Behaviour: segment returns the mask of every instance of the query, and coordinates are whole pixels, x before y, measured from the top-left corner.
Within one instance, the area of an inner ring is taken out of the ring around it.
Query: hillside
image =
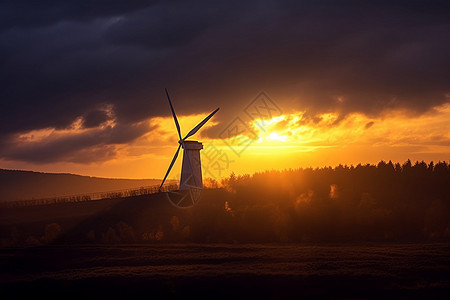
[[[52,173],[42,173],[38,172],[0,169],[0,202],[37,198],[41,198],[68,195],[100,192],[136,188],[144,186],[151,186],[160,184],[161,179],[113,179],[76,175],[72,174]]]
[[[421,162],[413,165],[408,161],[404,165],[381,162],[377,165],[340,166],[335,168],[305,169],[274,171],[238,176],[232,175],[221,182],[219,188],[204,189],[198,204],[189,209],[179,209],[171,206],[165,193],[79,202],[0,208],[0,246],[31,245],[54,243],[85,244],[151,243],[155,242],[170,243],[192,242],[197,243],[266,243],[289,242],[298,243],[323,242],[327,243],[354,242],[450,242],[450,196],[447,189],[450,178],[450,167],[444,162],[426,164]]]

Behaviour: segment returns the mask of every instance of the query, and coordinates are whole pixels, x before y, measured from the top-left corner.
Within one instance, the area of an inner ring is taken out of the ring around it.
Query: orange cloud
[[[204,176],[216,179],[227,176],[233,171],[237,174],[248,173],[270,169],[282,169],[344,164],[375,163],[382,160],[404,161],[409,158],[413,160],[448,160],[450,152],[450,103],[437,107],[421,115],[411,115],[404,111],[398,110],[386,111],[378,117],[372,117],[359,113],[355,113],[342,116],[336,112],[312,115],[305,111],[280,115],[267,120],[254,120],[246,123],[251,132],[225,139],[205,137],[200,132],[192,138],[203,142],[202,161]],[[131,178],[159,178],[163,176],[177,146],[178,137],[172,117],[156,117],[135,124],[125,125],[117,124],[113,118],[108,122],[102,122],[96,127],[84,128],[81,118],[75,119],[71,127],[64,129],[50,128],[25,132],[18,135],[1,151],[15,154],[40,153],[59,146],[73,150],[76,145],[88,145],[80,148],[64,159],[37,163],[9,159],[3,155],[0,164],[3,168],[19,168],[43,171],[69,172],[95,176]],[[182,134],[185,134],[203,118],[204,114],[179,116]],[[179,159],[169,177],[178,178],[181,165]],[[219,153],[222,161],[210,161],[207,153]],[[223,125],[212,120],[205,125],[205,129]],[[220,162],[223,168],[217,172]],[[239,145],[243,140],[249,144]]]

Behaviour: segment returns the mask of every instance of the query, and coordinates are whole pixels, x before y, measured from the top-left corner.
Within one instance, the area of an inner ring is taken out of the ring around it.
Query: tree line
[[[222,187],[227,193],[225,206],[213,227],[218,230],[207,235],[211,240],[269,242],[282,241],[309,242],[320,241],[332,242],[337,241],[402,241],[425,240],[450,240],[450,166],[445,162],[414,162],[408,160],[404,164],[381,161],[376,165],[339,166],[335,167],[296,169],[280,171],[268,171],[247,175],[233,175],[219,182],[209,181],[212,186]]]

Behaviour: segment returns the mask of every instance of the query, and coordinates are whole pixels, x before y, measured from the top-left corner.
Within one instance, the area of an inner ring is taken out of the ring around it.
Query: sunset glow
[[[219,179],[233,172],[240,174],[270,169],[281,169],[305,167],[334,166],[340,164],[376,163],[380,160],[394,160],[402,162],[408,159],[416,160],[437,161],[447,160],[450,152],[450,105],[446,104],[435,108],[422,115],[411,115],[407,111],[397,110],[386,112],[378,117],[372,118],[360,113],[354,113],[342,117],[337,113],[327,113],[307,118],[307,112],[297,112],[281,115],[268,120],[260,120],[246,124],[254,131],[256,138],[252,136],[239,136],[233,140],[199,136],[198,140],[203,143],[205,152],[211,144],[223,151],[232,162],[221,172],[216,174]],[[131,143],[119,145],[108,146],[112,158],[96,163],[85,164],[77,161],[46,164],[20,163],[1,159],[2,166],[6,168],[17,166],[44,171],[71,172],[95,176],[127,178],[158,178],[162,176],[176,149],[178,139],[172,117],[158,117],[132,125],[136,127],[148,128],[146,133]],[[12,151],[26,151],[79,138],[84,139],[98,133],[109,134],[115,125],[114,121],[108,121],[95,128],[82,128],[78,118],[69,129],[50,128],[25,132],[17,135],[10,146]],[[179,116],[181,131],[185,134],[199,122],[205,114]],[[181,162],[177,162],[171,177],[177,178]],[[95,155],[96,151],[104,151],[104,148],[93,148],[85,155]],[[211,120],[204,128],[207,129],[219,125]],[[244,138],[250,144],[244,147],[238,143]],[[238,157],[233,151],[233,147],[243,152]],[[256,126],[264,121],[264,128]],[[209,162],[204,158],[202,164]],[[263,155],[264,163],[260,163]]]
[[[231,8],[224,2],[217,7],[201,5],[188,14],[175,3],[134,6],[128,10],[98,11],[84,17],[35,15],[30,19],[25,18],[0,28],[0,47],[7,63],[3,69],[2,102],[0,112],[0,168],[69,173],[115,178],[162,178],[177,148],[179,139],[164,90],[168,89],[181,126],[182,134],[186,134],[216,108],[221,110],[191,139],[203,142],[202,161],[206,177],[223,178],[231,173],[242,174],[271,169],[331,166],[342,164],[375,163],[380,160],[447,161],[450,157],[450,96],[448,81],[448,18],[441,13],[447,10],[430,4],[412,7],[414,18],[399,4],[364,4],[338,5],[334,3],[299,5],[289,2],[262,2],[266,4],[251,3]],[[221,156],[223,167],[209,159],[208,152]],[[177,178],[181,167],[178,159],[169,177]],[[168,26],[167,22],[173,18],[178,21]],[[61,11],[50,6],[51,13]]]
[[[0,291],[3,299],[32,299],[37,296],[112,299],[125,299],[140,296],[161,298],[336,299],[446,299],[450,293],[450,40],[450,1],[337,1],[333,0],[161,1],[55,1],[3,0],[0,6],[0,255]]]

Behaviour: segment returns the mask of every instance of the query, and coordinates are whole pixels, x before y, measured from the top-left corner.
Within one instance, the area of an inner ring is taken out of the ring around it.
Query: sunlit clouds
[[[444,104],[420,116],[408,115],[408,111],[397,110],[386,112],[379,116],[372,118],[360,113],[353,113],[343,117],[336,113],[320,114],[312,117],[303,112],[280,116],[268,121],[263,129],[253,126],[259,137],[258,143],[263,145],[275,141],[284,142],[278,145],[295,145],[304,149],[315,150],[319,147],[348,147],[352,145],[382,146],[389,147],[413,146],[418,147],[421,151],[430,153],[434,152],[438,153],[440,149],[445,150],[450,144],[450,104]]]
[[[267,119],[256,119],[252,121],[241,121],[248,130],[227,138],[202,135],[202,131],[218,127],[222,131],[226,124],[211,119],[193,139],[203,143],[202,160],[204,176],[219,179],[233,172],[239,174],[272,169],[331,166],[342,164],[375,163],[380,160],[390,160],[402,162],[408,159],[432,161],[447,160],[450,152],[450,104],[444,104],[420,115],[403,110],[386,111],[378,116],[371,117],[361,113],[342,115],[338,112],[312,114],[307,111],[287,113]],[[178,145],[178,137],[172,117],[156,117],[127,125],[117,122],[113,106],[105,105],[89,113],[75,118],[70,126],[65,128],[48,128],[19,133],[3,142],[1,163],[3,167],[32,169],[46,171],[70,172],[95,176],[130,178],[158,178],[162,177]],[[183,136],[203,119],[208,112],[191,115],[180,115],[179,120]],[[180,164],[178,161],[169,177],[175,179],[179,177]],[[222,161],[211,162],[208,155],[214,152],[221,156]]]
[[[164,89],[168,89],[177,114],[183,121],[181,128],[184,135],[218,106],[221,110],[192,138],[203,142],[204,170],[216,169],[218,178],[232,172],[248,173],[267,168],[277,169],[390,160],[448,160],[448,120],[450,53],[448,4],[442,2],[394,3],[390,1],[339,3],[335,1],[230,1],[214,3],[197,1],[188,5],[181,1],[154,2],[128,1],[115,6],[93,1],[88,9],[74,9],[80,5],[71,0],[41,2],[39,6],[8,0],[2,7],[4,17],[0,23],[0,52],[4,61],[0,70],[0,168],[73,173],[98,176],[139,178],[161,177],[179,144]],[[226,163],[223,168],[207,159],[208,148]]]
[[[354,113],[343,116],[336,112],[315,115],[311,115],[306,112],[298,112],[275,117],[265,122],[262,128],[254,124],[260,124],[261,120],[249,124],[257,137],[254,142],[249,144],[238,159],[239,163],[235,164],[234,171],[243,172],[261,171],[265,169],[282,169],[302,167],[334,166],[340,164],[375,163],[380,160],[392,160],[402,162],[408,159],[434,161],[447,160],[450,152],[450,105],[446,104],[436,107],[423,115],[413,115],[409,112],[404,110],[397,110],[387,111],[376,117],[370,117],[361,113]],[[240,140],[248,140],[251,135],[241,135]],[[227,150],[226,144],[222,149]]]
[[[157,117],[134,123],[123,125],[117,122],[112,107],[108,106],[111,110],[107,114],[110,118],[89,127],[84,126],[85,120],[84,116],[77,117],[68,128],[49,128],[25,132],[11,136],[9,140],[4,142],[4,146],[0,154],[4,158],[0,160],[4,167],[30,169],[44,171],[69,172],[86,175],[106,177],[131,178],[160,178],[178,145],[178,137],[172,117]],[[180,116],[179,121],[184,135],[202,120],[204,114]],[[213,120],[203,127],[207,128],[216,125]]]

